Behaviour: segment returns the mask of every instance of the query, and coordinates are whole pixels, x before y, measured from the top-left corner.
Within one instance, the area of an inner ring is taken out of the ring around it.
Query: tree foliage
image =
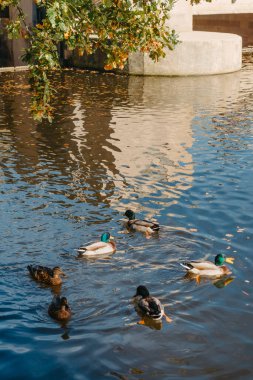
[[[94,53],[98,48],[106,53],[107,58],[105,69],[109,70],[117,68],[121,69],[125,66],[129,53],[139,51],[148,53],[151,58],[156,61],[161,57],[165,56],[165,48],[173,49],[177,41],[175,31],[169,29],[167,22],[174,0],[34,0],[37,6],[44,10],[44,17],[41,23],[33,26],[26,24],[26,18],[22,8],[20,0],[0,0],[0,7],[12,6],[17,8],[17,18],[9,23],[7,27],[10,38],[24,37],[28,42],[26,51],[23,58],[29,66],[31,83],[33,91],[31,109],[35,119],[40,120],[46,118],[51,122],[53,113],[52,102],[54,91],[50,82],[50,78],[54,70],[60,69],[58,47],[60,42],[64,41],[67,49],[77,49],[79,55]],[[199,2],[199,0],[189,0],[192,2]]]

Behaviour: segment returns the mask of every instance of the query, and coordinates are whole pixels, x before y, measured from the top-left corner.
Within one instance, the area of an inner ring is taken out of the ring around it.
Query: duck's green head
[[[223,254],[217,254],[215,258],[215,265],[220,266],[224,264],[225,260],[225,258]]]
[[[103,233],[101,236],[101,241],[107,243],[109,242],[112,237],[110,234],[111,233],[106,232],[108,233]]]
[[[234,258],[230,257],[225,258],[225,255],[221,254],[217,254],[219,255],[216,255],[215,260],[215,265],[220,266],[222,266],[224,263],[225,262],[232,264],[233,264],[234,260]]]
[[[135,296],[143,296],[141,297],[145,298],[149,296],[149,292],[148,290],[145,286],[141,285],[139,287],[138,285]]]
[[[125,212],[125,216],[130,220],[134,220],[135,218],[135,214],[132,210],[128,210]]]

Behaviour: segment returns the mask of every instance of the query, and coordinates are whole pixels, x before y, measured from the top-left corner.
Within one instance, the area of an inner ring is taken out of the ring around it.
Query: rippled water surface
[[[253,70],[250,66],[234,74],[195,78],[146,78],[68,71],[62,74],[56,108],[57,115],[53,124],[36,125],[28,114],[30,96],[25,73],[0,75],[1,182],[1,239],[0,370],[2,379],[115,379],[128,380],[207,379],[253,379],[252,308],[253,231],[252,224],[253,202]],[[60,265],[67,274],[60,291],[68,299],[73,311],[72,319],[64,326],[48,317],[47,308],[56,290],[36,284],[27,274],[27,264]],[[206,258],[212,260],[218,251],[236,257],[230,282],[195,281],[184,278],[184,269],[178,264],[181,260]],[[130,302],[138,284],[144,284],[164,303],[167,313],[174,320],[170,325],[164,321],[160,330],[137,324],[138,318]],[[113,256],[89,261],[76,259],[76,250],[81,244],[97,240],[104,231],[110,231],[117,243],[117,251]],[[159,235],[147,239],[145,235],[126,232],[120,221],[126,208],[133,208],[139,217],[156,219],[162,225]]]

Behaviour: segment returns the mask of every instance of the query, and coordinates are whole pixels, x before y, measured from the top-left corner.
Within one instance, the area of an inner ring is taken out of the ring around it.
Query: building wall
[[[239,14],[244,13],[253,13],[253,1],[251,0],[212,0],[211,4],[210,2],[201,1],[198,5],[194,5],[193,8],[193,14],[197,15],[216,14],[228,14],[235,13]]]
[[[242,37],[243,45],[245,47],[253,44],[253,13],[242,13],[240,14],[232,13],[230,14],[205,14],[201,15],[199,14],[193,16],[193,30],[198,31],[203,31],[220,32],[237,34]]]
[[[4,31],[4,30],[9,19],[9,9],[5,7],[5,10],[0,12],[0,67],[4,67],[11,66],[13,60],[11,44],[9,40],[8,39],[7,35]]]
[[[0,17],[0,29],[3,33],[0,34],[0,67],[17,66],[21,66],[25,65],[21,58],[24,52],[26,45],[26,41],[22,38],[14,40],[10,40],[8,39],[6,31],[4,31],[6,25],[10,19],[13,20],[16,18],[16,12],[15,8],[8,8],[1,12]],[[20,4],[26,16],[26,20],[27,24],[33,24],[35,19],[35,5],[33,1],[21,0]]]
[[[200,31],[221,32],[239,34],[242,38],[244,47],[253,44],[253,0],[212,0],[212,2],[210,3],[203,1],[199,4],[193,6],[193,30]]]

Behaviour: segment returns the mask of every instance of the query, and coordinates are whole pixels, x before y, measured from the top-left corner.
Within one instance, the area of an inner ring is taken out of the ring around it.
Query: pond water
[[[253,202],[253,68],[249,64],[240,72],[220,76],[179,78],[128,77],[68,70],[58,78],[59,93],[56,105],[56,118],[52,125],[37,125],[28,114],[30,96],[25,73],[0,74],[1,184],[1,241],[0,370],[2,379],[109,379],[136,380],[195,379],[253,379],[252,283],[253,257],[253,228],[252,224]],[[48,317],[47,309],[55,291],[34,282],[29,276],[26,268],[28,264],[59,265],[67,274],[60,290],[68,299],[73,311],[72,319],[64,326]],[[233,273],[228,282],[196,281],[187,279],[179,263],[187,259],[213,259],[218,251],[234,257]],[[139,284],[145,284],[153,294],[160,298],[173,321],[170,325],[164,321],[160,330],[136,324],[139,320],[130,301]],[[98,240],[104,231],[109,231],[115,238],[118,250],[114,255],[94,260],[77,259],[76,250],[81,244]],[[127,233],[120,220],[127,208],[132,208],[140,218],[155,218],[162,226],[159,234],[148,239],[142,233]]]

